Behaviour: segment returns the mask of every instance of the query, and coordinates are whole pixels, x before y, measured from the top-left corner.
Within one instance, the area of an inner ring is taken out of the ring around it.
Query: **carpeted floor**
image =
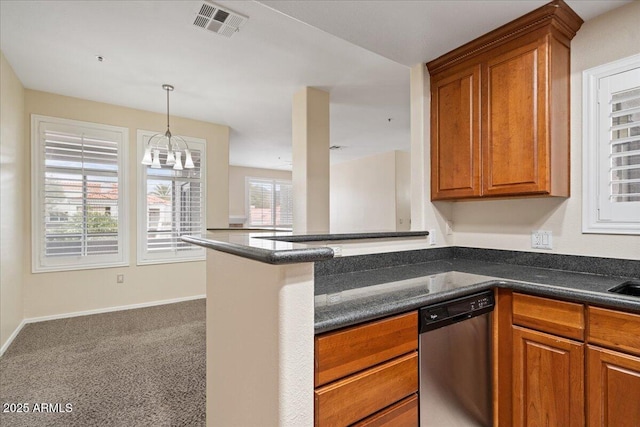
[[[205,299],[181,303],[36,323],[26,325],[14,342],[0,359],[0,425],[4,427],[71,426],[205,426]],[[28,405],[30,413],[5,413],[10,403]],[[67,409],[71,404],[71,412],[46,413],[34,411]]]

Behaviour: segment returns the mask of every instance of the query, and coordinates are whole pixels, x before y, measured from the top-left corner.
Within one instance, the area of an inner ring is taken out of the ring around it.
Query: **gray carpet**
[[[181,303],[36,323],[26,325],[0,360],[0,402],[5,410],[5,403],[29,403],[30,413],[0,413],[0,426],[82,426],[205,426],[205,299]],[[67,403],[72,404],[72,411],[63,413],[33,413],[35,403],[59,404],[63,409]]]

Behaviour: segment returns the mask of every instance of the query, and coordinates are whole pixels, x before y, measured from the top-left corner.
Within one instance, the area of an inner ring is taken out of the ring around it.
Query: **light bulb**
[[[151,165],[152,163],[151,147],[146,147],[145,149],[144,156],[141,163],[143,165]]]
[[[158,149],[154,149],[153,152],[153,160],[150,168],[159,169],[161,168],[160,159],[160,150]]]
[[[176,161],[173,167],[174,170],[183,170],[183,168],[181,159],[181,155],[182,153],[178,151],[178,152],[175,153],[176,159]]]
[[[185,152],[186,156],[185,161],[184,168],[188,169],[192,169],[196,167],[195,166],[193,162],[191,154],[189,149],[185,149]]]
[[[169,150],[167,154],[167,159],[165,164],[168,166],[172,166],[175,165],[176,161],[173,151],[171,151]]]

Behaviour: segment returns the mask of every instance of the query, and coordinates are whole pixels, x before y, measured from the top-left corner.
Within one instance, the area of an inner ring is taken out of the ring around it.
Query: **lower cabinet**
[[[555,426],[578,427],[584,426],[584,344],[579,342],[524,328],[513,326],[513,407],[514,426]]]
[[[347,425],[402,427],[418,426],[418,324],[417,311],[316,336],[315,343],[315,426],[349,426]]]
[[[349,425],[393,404],[417,391],[418,377],[418,360],[417,351],[335,382],[323,387],[316,389],[315,395],[316,417],[319,425],[326,426],[332,426]]]
[[[409,397],[353,425],[357,427],[418,427],[419,405],[418,394],[414,394]]]
[[[495,425],[506,427],[560,426],[617,427],[640,427],[640,315],[546,298],[499,290],[498,295],[505,310],[500,311],[495,332],[500,341],[495,347],[497,353],[496,391],[494,397],[499,416]]]
[[[588,346],[587,358],[588,362],[588,415],[589,427],[607,426],[614,427],[640,427],[640,358],[622,353],[592,346]]]

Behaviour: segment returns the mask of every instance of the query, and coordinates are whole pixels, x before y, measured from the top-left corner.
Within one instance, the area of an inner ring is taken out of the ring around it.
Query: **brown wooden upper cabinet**
[[[582,19],[561,0],[556,0],[426,64],[431,76],[431,200],[449,200],[485,197],[538,196],[569,197],[570,158],[569,154],[570,86],[570,42],[582,24]]]

